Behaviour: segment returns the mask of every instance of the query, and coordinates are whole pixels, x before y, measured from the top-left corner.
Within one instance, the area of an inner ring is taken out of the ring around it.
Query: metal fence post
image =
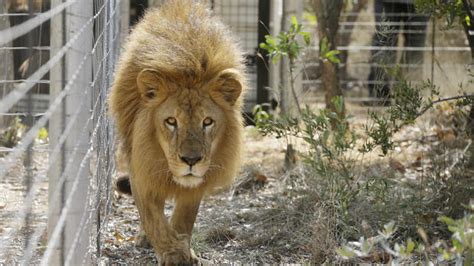
[[[0,78],[7,80],[13,79],[14,70],[12,69],[13,63],[12,51],[7,49],[3,50],[0,50],[0,60],[4,63],[0,65]],[[0,99],[2,99],[12,91],[14,85],[6,83],[2,83],[4,84],[0,84]],[[7,128],[12,118],[4,115],[0,115],[0,129]],[[5,16],[0,18],[0,31],[10,27],[9,18]],[[9,13],[5,5],[0,4],[0,13]],[[8,43],[4,46],[10,46],[12,43]]]
[[[55,247],[49,265],[63,265],[72,246],[74,247],[69,263],[73,265],[81,265],[88,262],[83,260],[84,254],[88,253],[89,241],[89,233],[82,234],[80,239],[77,243],[76,232],[80,229],[81,218],[88,213],[88,193],[90,170],[88,166],[89,160],[84,160],[89,146],[90,124],[88,124],[91,106],[91,95],[83,92],[89,88],[92,77],[92,63],[89,55],[80,73],[75,73],[79,64],[92,50],[93,29],[91,24],[84,31],[80,38],[75,42],[64,58],[61,64],[57,65],[51,72],[51,99],[55,99],[58,94],[64,89],[67,81],[71,79],[75,80],[70,91],[64,100],[62,108],[52,119],[50,123],[50,146],[52,150],[56,145],[60,145],[59,141],[69,117],[73,116],[82,103],[86,103],[80,112],[76,121],[62,148],[62,156],[51,168],[49,175],[49,200],[48,233],[50,238],[59,216],[63,212],[67,211],[66,221],[61,234],[61,239]],[[93,1],[78,1],[60,15],[52,19],[51,42],[51,50],[53,55],[57,51],[89,21],[93,15]],[[57,197],[53,198],[59,179],[63,174],[66,178]],[[67,198],[73,196],[71,207],[65,210],[65,202]],[[76,178],[80,178],[77,188],[73,192],[73,183]],[[52,6],[60,4],[62,0],[53,0]],[[89,232],[87,223],[84,232]],[[85,129],[89,134],[81,134]]]
[[[265,42],[265,36],[272,33],[268,32],[270,25],[270,16],[271,4],[270,0],[259,0],[258,7],[258,15],[259,19],[258,30],[258,42],[257,47],[258,51],[262,56],[261,58],[257,58],[257,91],[256,100],[257,104],[263,104],[268,103],[269,99],[268,93],[269,79],[269,67],[268,52],[260,48],[258,44]]]

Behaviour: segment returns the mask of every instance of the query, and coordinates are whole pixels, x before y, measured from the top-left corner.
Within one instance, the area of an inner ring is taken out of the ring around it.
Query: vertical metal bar
[[[50,238],[56,224],[59,216],[64,206],[64,196],[65,190],[64,185],[60,187],[60,193],[55,193],[55,189],[59,181],[59,178],[65,170],[65,152],[64,145],[61,145],[59,158],[54,162],[50,163],[48,175],[49,188],[48,192],[49,196],[48,200],[49,204],[48,211],[48,238]],[[66,43],[66,38],[65,34],[66,26],[66,11],[62,11],[60,15],[56,16],[51,19],[50,50],[50,55],[56,54]],[[49,125],[49,140],[50,150],[54,150],[57,145],[60,145],[59,140],[65,128],[65,101],[63,101],[60,108],[52,115]],[[63,89],[66,83],[65,69],[66,65],[65,57],[63,57],[60,62],[51,69],[50,74],[50,102],[53,102]],[[64,263],[64,253],[62,248],[64,245],[64,232],[62,232],[60,242],[56,247],[51,259],[51,263],[55,265],[60,265]],[[52,0],[51,4],[51,8],[63,3],[65,0]]]
[[[48,224],[50,234],[53,232],[58,218],[64,210],[66,198],[72,197],[73,203],[68,210],[65,224],[61,233],[61,242],[55,247],[49,262],[54,265],[61,265],[65,263],[65,257],[69,252],[74,244],[76,233],[80,228],[81,219],[88,211],[87,195],[89,186],[89,171],[83,169],[88,169],[88,159],[82,166],[81,163],[87,152],[89,145],[89,134],[81,134],[91,130],[86,126],[90,113],[90,106],[85,103],[85,108],[81,109],[78,117],[62,148],[62,157],[59,163],[51,166],[49,186],[50,190]],[[89,54],[92,48],[92,29],[90,25],[82,34],[65,56],[65,61],[51,71],[51,98],[54,99],[64,88],[66,81],[74,78],[73,86],[64,100],[61,112],[52,117],[50,128],[51,146],[57,145],[64,130],[65,122],[76,113],[83,102],[90,103],[90,94],[86,90],[90,84],[92,72]],[[51,36],[51,54],[55,53],[73,36],[77,34],[92,17],[92,1],[80,1],[68,8],[61,18],[53,18]],[[89,234],[81,235],[80,241],[75,247],[69,261],[74,265],[83,264],[84,254],[88,254]],[[57,182],[64,173],[65,181],[58,198],[52,198]],[[85,59],[87,60],[82,69],[75,77],[74,75],[80,62]],[[80,173],[77,189],[73,193],[72,189],[75,179]],[[53,0],[53,4],[60,4],[62,0]],[[65,167],[69,162],[73,162],[72,166]],[[89,232],[87,223],[84,230]]]
[[[14,80],[13,59],[13,50],[8,49],[0,50],[0,59],[4,63],[0,65],[0,79],[5,80]],[[0,99],[3,99],[12,90],[13,84],[8,83],[4,82],[0,86]],[[7,128],[11,121],[12,116],[2,115],[0,118],[0,129]],[[0,18],[0,29],[2,30],[11,26],[8,16],[4,16]],[[0,13],[9,13],[5,5],[0,5]],[[11,44],[5,44],[0,47],[7,47]]]
[[[66,30],[67,32],[66,10],[62,11],[61,22],[62,22],[61,29],[62,35],[61,33],[62,47],[67,43],[67,39]],[[66,57],[64,56],[61,60],[61,85],[60,90],[64,90],[66,83]],[[65,253],[64,249],[65,243],[65,234],[64,229],[61,233],[60,246],[60,260],[61,264],[64,264],[65,258]],[[66,124],[66,112],[65,114],[66,107],[66,103],[65,99],[62,103],[62,107],[60,116],[61,122],[61,134],[64,132]],[[62,176],[66,168],[66,148],[64,144],[62,144],[61,149],[61,171],[59,176]],[[60,207],[59,214],[65,205],[65,199],[66,187],[64,182],[61,186],[60,199]],[[66,0],[62,0],[63,4]]]
[[[83,166],[81,166],[81,162],[87,153],[89,146],[89,134],[82,134],[83,131],[91,131],[87,121],[91,115],[91,93],[86,92],[92,80],[92,60],[89,54],[92,50],[93,30],[92,24],[90,24],[66,56],[66,75],[68,79],[72,78],[78,64],[86,57],[83,70],[77,75],[70,93],[66,98],[66,118],[74,115],[82,102],[88,103],[80,112],[75,126],[65,143],[66,155],[68,159],[72,159],[75,163],[66,174],[67,177],[65,183],[67,197],[73,197],[71,208],[68,211],[67,221],[64,228],[65,236],[65,243],[64,247],[65,251],[69,252],[75,240],[76,232],[80,229],[82,217],[89,212],[87,198],[89,186],[89,161],[87,160]],[[93,1],[79,1],[69,8],[66,19],[68,28],[66,32],[68,40],[75,35],[93,15]],[[83,255],[88,253],[89,241],[89,234],[84,234],[80,242],[76,246],[70,264],[77,265],[83,264]],[[79,184],[77,189],[73,194],[72,186],[78,173],[80,173],[79,180]],[[89,225],[85,224],[84,231],[89,233]],[[78,148],[73,158],[69,158],[77,146]]]
[[[105,106],[107,101],[108,95],[108,88],[110,88],[111,82],[111,76],[108,74],[113,72],[114,65],[116,53],[117,44],[120,40],[114,37],[119,32],[118,30],[120,14],[120,8],[117,12],[117,6],[120,4],[115,1],[112,1],[110,6],[111,14],[110,18],[111,22],[108,30],[109,34],[109,49],[110,51],[107,60],[108,66],[105,83],[102,89],[103,101]],[[103,158],[109,158],[109,160],[104,160],[104,165],[102,171],[101,179],[105,179],[105,188],[104,201],[111,195],[111,183],[110,176],[107,176],[107,172],[104,172],[108,167],[110,160],[114,158],[106,157],[110,148],[111,141],[108,137],[109,123],[104,119],[104,125],[102,129],[103,143]],[[106,202],[104,202],[104,212],[107,213],[108,211]]]
[[[111,15],[113,8],[111,7],[112,1],[102,3],[105,5],[103,19],[103,23],[98,31],[103,32],[103,39],[101,40],[103,47],[102,58],[99,59],[102,60],[102,78],[98,86],[97,96],[101,99],[97,107],[98,111],[102,109],[102,105],[105,101],[104,95],[108,77],[109,61],[110,54],[108,53],[111,46],[110,37],[110,30],[112,26]],[[101,257],[101,222],[103,219],[103,200],[102,196],[103,182],[106,181],[101,178],[101,169],[103,166],[102,152],[103,146],[103,133],[102,128],[97,136],[96,144],[97,142],[97,165],[96,174],[97,192],[96,197],[97,219],[97,248],[98,256]],[[102,119],[99,123],[104,123]]]
[[[258,7],[258,44],[257,42],[258,51],[262,56],[257,58],[257,97],[257,104],[268,103],[268,92],[267,88],[269,84],[269,80],[268,61],[267,51],[259,47],[259,43],[265,42],[265,35],[269,34],[268,29],[270,22],[270,0],[259,0]]]
[[[25,196],[28,195],[31,189],[32,180],[33,176],[32,171],[32,166],[33,146],[34,142],[30,143],[27,148],[26,153],[24,160],[24,165],[26,173],[24,179],[26,189]],[[27,104],[25,121],[26,128],[26,132],[34,125],[33,116],[33,95],[34,91],[30,90],[27,94]],[[30,205],[26,213],[24,224],[24,248],[28,247],[30,233],[31,207]],[[27,46],[28,48],[27,53],[26,60],[30,60],[30,66],[33,65],[32,50],[35,34],[34,35],[35,30],[33,30],[27,34]],[[33,19],[33,0],[28,0],[28,13],[29,11],[28,19]]]

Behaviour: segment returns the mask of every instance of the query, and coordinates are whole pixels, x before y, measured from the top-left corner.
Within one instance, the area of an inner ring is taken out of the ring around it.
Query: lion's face
[[[156,136],[166,156],[169,168],[173,176],[174,181],[186,187],[193,187],[198,185],[203,181],[203,177],[210,167],[213,167],[211,163],[213,151],[221,135],[225,117],[221,109],[208,97],[204,97],[194,90],[186,89],[177,92],[171,95],[162,103],[156,109],[154,121],[157,132]]]
[[[235,72],[227,70],[220,73],[207,82],[191,85],[179,85],[179,82],[172,82],[152,70],[144,70],[138,76],[137,83],[145,104],[151,111],[155,133],[155,137],[162,149],[166,158],[169,170],[172,174],[175,182],[186,187],[195,187],[203,182],[206,172],[213,167],[218,168],[218,165],[212,165],[213,154],[219,141],[225,133],[226,121],[225,108],[231,109],[240,94],[242,86]]]

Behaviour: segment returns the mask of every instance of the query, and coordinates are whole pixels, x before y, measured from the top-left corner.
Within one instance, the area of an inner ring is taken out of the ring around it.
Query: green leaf
[[[341,53],[340,52],[336,50],[330,50],[332,51],[328,51],[325,55],[325,59],[326,58],[330,61],[334,63],[339,63],[341,62],[339,58],[336,56]]]
[[[43,127],[39,130],[37,138],[40,140],[47,140],[48,136],[48,132],[46,128]]]
[[[273,36],[269,35],[266,35],[265,37],[266,43],[272,46],[275,46],[276,44],[275,40],[274,40]]]
[[[342,96],[336,96],[332,99],[332,103],[334,104],[336,110],[339,114],[343,112],[344,106],[344,100]]]
[[[323,143],[327,143],[328,139],[329,139],[330,133],[329,131],[324,131],[322,137],[322,141]]]
[[[369,241],[365,239],[362,239],[360,240],[361,244],[361,251],[365,254],[369,254],[369,253],[372,249],[373,245]]]
[[[340,59],[334,56],[330,56],[329,58],[328,56],[328,60],[333,63],[338,64],[341,62]]]
[[[451,255],[448,251],[443,249],[442,251],[442,255],[445,260],[449,260],[451,259]]]
[[[448,228],[449,231],[454,233],[458,231],[460,229],[455,225],[449,225]]]
[[[292,15],[290,18],[291,24],[295,26],[299,23],[298,22],[296,16]]]
[[[302,24],[298,24],[297,23],[295,32],[299,33],[300,32],[302,28]]]
[[[406,250],[408,254],[410,254],[414,251],[415,247],[415,243],[410,239],[408,239],[407,246]]]
[[[455,221],[453,219],[446,216],[442,216],[438,218],[438,220],[444,223],[449,226],[450,225],[454,225],[455,223]]]
[[[288,43],[288,39],[289,40],[287,33],[286,35],[285,32],[281,32],[277,37],[280,41],[280,45],[283,44]]]
[[[356,254],[353,250],[352,248],[345,246],[341,247],[343,248],[339,248],[336,250],[337,254],[347,259],[348,258],[352,258],[356,256]]]
[[[383,235],[387,238],[388,238],[394,233],[396,228],[395,227],[395,222],[393,221],[390,222],[384,225],[384,230]]]
[[[259,46],[260,48],[266,50],[270,50],[270,47],[265,43],[260,43]]]
[[[464,247],[463,243],[462,243],[459,241],[455,239],[451,239],[453,240],[451,241],[453,245],[453,246],[458,254],[460,254],[464,251],[465,247]]]
[[[311,36],[309,32],[301,32],[300,34],[302,35],[304,40],[305,44],[309,46],[311,43]]]
[[[298,56],[300,49],[300,48],[297,42],[292,42],[289,47],[289,55],[291,58],[295,58]]]
[[[326,56],[335,56],[340,54],[340,51],[336,50],[330,50],[332,51],[328,51],[326,54]]]
[[[425,251],[425,246],[423,244],[419,244],[416,249],[417,252],[420,253]]]

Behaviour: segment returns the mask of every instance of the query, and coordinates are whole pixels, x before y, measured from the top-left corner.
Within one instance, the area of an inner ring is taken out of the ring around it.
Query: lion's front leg
[[[193,227],[196,219],[202,197],[202,194],[190,196],[190,195],[176,197],[176,202],[174,210],[171,219],[171,225],[174,230],[181,236],[186,239],[190,246]],[[198,258],[194,254],[194,252],[191,248],[190,251],[192,257],[193,263],[198,263]]]
[[[157,255],[160,257],[162,264],[166,265],[187,264],[191,264],[195,263],[195,258],[192,253],[190,248],[189,239],[184,235],[178,234],[171,226],[168,222],[164,212],[165,199],[159,198],[150,198],[150,193],[145,189],[140,192],[140,188],[136,186],[132,186],[134,198],[139,212],[143,230],[145,231],[147,239],[153,247]]]
[[[173,228],[180,234],[184,234],[189,236],[190,238],[199,208],[202,197],[202,195],[192,196],[187,195],[185,196],[180,196],[176,197],[175,201],[176,201],[175,207],[171,219],[171,224]]]

